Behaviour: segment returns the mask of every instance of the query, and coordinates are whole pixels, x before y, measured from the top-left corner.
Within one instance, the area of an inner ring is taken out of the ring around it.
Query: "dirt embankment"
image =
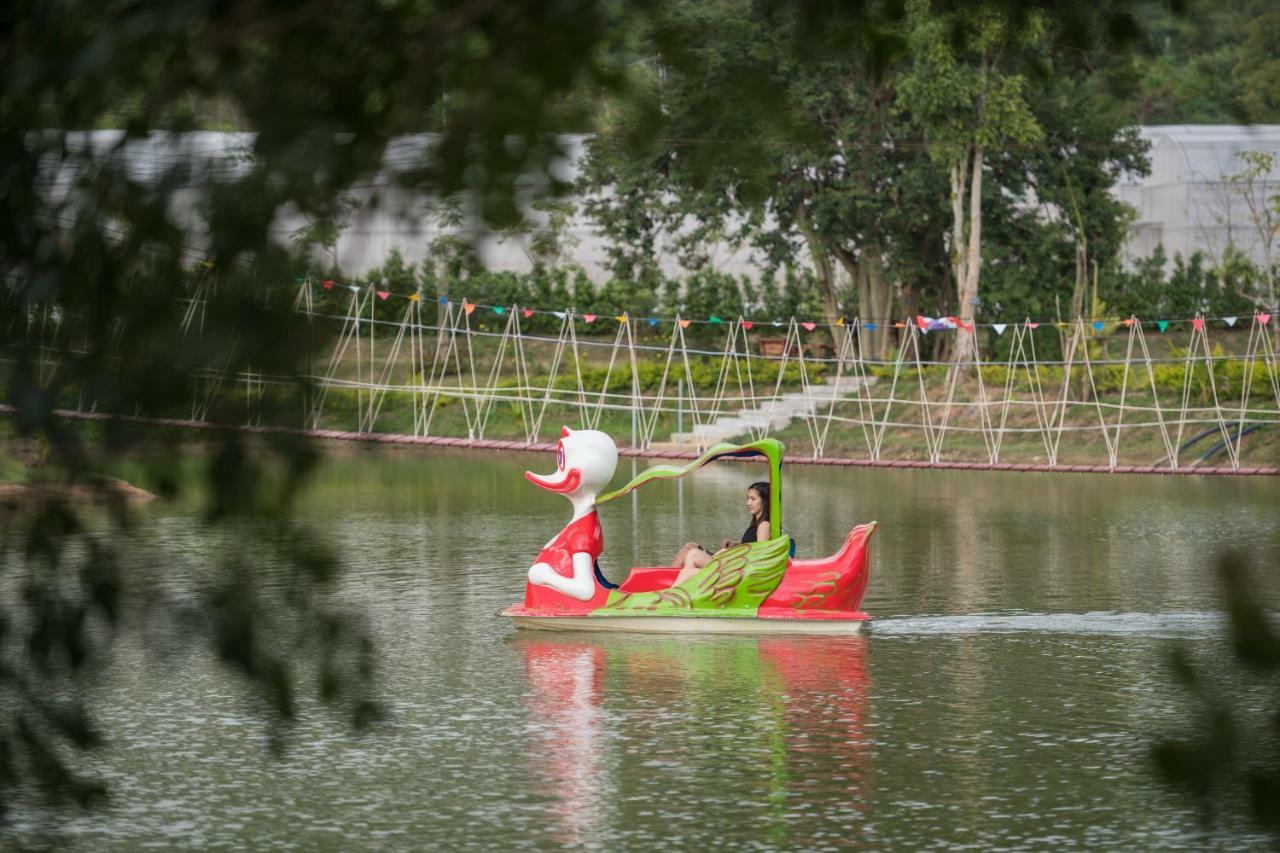
[[[142,504],[154,499],[155,495],[120,479],[98,475],[92,476],[73,484],[63,483],[39,477],[40,471],[45,465],[45,452],[37,441],[11,438],[0,443],[0,506],[14,506],[56,498],[82,504]]]

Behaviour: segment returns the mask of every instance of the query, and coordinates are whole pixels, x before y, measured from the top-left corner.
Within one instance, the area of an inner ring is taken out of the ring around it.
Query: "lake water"
[[[525,483],[522,468],[551,469],[551,457],[364,452],[330,461],[301,514],[344,557],[344,600],[367,615],[379,642],[387,723],[368,735],[348,735],[321,713],[307,713],[279,760],[263,750],[264,728],[232,677],[200,655],[171,659],[124,648],[100,702],[110,746],[95,763],[114,791],[112,805],[65,826],[70,845],[83,850],[161,848],[432,849],[867,849],[1250,846],[1257,838],[1203,834],[1194,813],[1153,781],[1147,755],[1154,736],[1177,732],[1186,711],[1165,664],[1174,645],[1189,642],[1206,661],[1226,657],[1214,608],[1213,557],[1227,547],[1248,548],[1257,565],[1278,565],[1277,481],[792,468],[785,473],[785,519],[803,557],[832,553],[854,523],[879,520],[865,608],[875,620],[868,636],[855,638],[653,637],[519,634],[497,613],[522,596],[524,571],[541,546],[568,518],[568,502]],[[603,570],[665,562],[681,542],[736,536],[745,525],[744,489],[764,467],[724,463],[679,485],[661,482],[601,510],[606,539]],[[160,506],[149,535],[172,551],[176,575],[217,549],[193,514]]]

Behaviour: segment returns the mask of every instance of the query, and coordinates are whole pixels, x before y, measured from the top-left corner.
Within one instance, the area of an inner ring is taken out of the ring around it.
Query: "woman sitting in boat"
[[[747,490],[747,506],[751,519],[738,544],[727,538],[722,544],[721,551],[739,544],[769,540],[772,536],[770,525],[770,483],[761,481],[751,484]],[[682,568],[673,585],[681,584],[708,564],[714,556],[696,543],[690,542],[684,545],[676,555],[672,564]]]

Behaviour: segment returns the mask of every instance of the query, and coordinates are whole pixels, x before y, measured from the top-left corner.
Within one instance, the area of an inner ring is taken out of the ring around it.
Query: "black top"
[[[753,543],[757,542],[757,536],[758,522],[753,521],[747,528],[742,537],[740,544]]]

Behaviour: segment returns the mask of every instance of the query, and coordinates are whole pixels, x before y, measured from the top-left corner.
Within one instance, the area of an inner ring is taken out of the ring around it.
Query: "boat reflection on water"
[[[681,800],[683,793],[711,786],[732,788],[735,801],[755,803],[750,810],[760,819],[811,803],[847,827],[865,818],[870,764],[866,725],[869,704],[868,637],[695,637],[527,635],[521,631],[508,642],[525,663],[530,739],[528,770],[535,788],[552,797],[551,841],[575,845],[600,843],[606,826],[613,832]],[[804,844],[804,828],[786,826],[786,842]],[[644,791],[662,791],[661,802],[645,802]]]

